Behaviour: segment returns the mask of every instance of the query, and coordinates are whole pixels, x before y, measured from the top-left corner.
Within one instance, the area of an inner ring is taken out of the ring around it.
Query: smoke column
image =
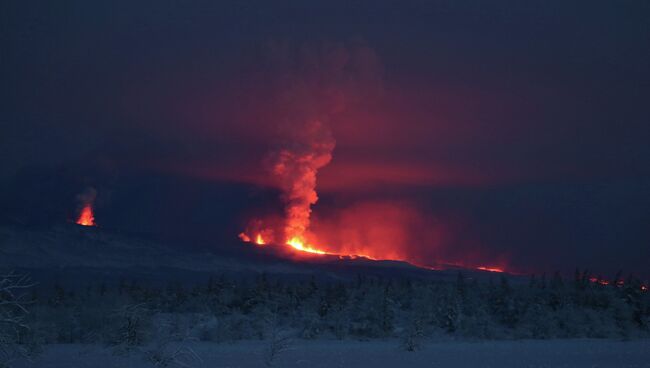
[[[316,189],[319,170],[329,164],[336,144],[331,127],[341,123],[340,114],[350,106],[374,98],[381,93],[381,84],[382,67],[375,53],[361,41],[357,40],[349,43],[323,43],[315,45],[304,45],[297,47],[286,42],[270,42],[265,52],[266,61],[260,86],[264,86],[271,107],[261,119],[277,129],[274,146],[264,158],[264,166],[276,185],[282,191],[282,199],[285,204],[283,224],[278,227],[283,236],[272,236],[271,225],[267,218],[262,225],[251,221],[245,233],[240,234],[240,238],[252,240],[259,234],[266,240],[287,244],[299,250],[315,253],[325,253],[309,244],[314,235],[309,232],[311,208],[318,200]]]
[[[319,169],[325,166],[331,161],[335,143],[329,128],[319,120],[310,120],[296,130],[293,138],[280,150],[271,154],[269,161],[272,174],[277,180],[284,194],[286,223],[284,228],[286,240],[290,242],[305,243],[305,233],[309,227],[311,210],[311,206],[317,202],[318,198],[316,190],[317,174]]]

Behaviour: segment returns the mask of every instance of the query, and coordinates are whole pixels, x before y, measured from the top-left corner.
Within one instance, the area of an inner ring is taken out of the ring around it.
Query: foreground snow
[[[400,349],[397,341],[362,342],[356,341],[308,341],[298,340],[290,344],[288,350],[281,352],[273,362],[274,367],[332,368],[339,367],[458,367],[530,368],[581,367],[595,368],[614,367],[618,368],[629,367],[641,368],[650,367],[650,340],[627,341],[597,340],[502,341],[470,342],[427,342],[419,352],[406,352]],[[32,363],[21,363],[17,367],[68,368],[101,368],[105,367],[140,368],[155,366],[136,353],[125,356],[114,355],[111,350],[100,346],[82,345],[48,345],[41,356]],[[191,365],[194,367],[226,368],[249,367],[264,367],[264,352],[269,343],[259,341],[229,344],[197,343],[190,345],[202,360]]]

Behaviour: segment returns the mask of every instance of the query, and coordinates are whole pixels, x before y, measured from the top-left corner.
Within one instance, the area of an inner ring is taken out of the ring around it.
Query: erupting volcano
[[[82,209],[76,222],[78,225],[87,226],[96,226],[95,220],[92,207],[89,203],[82,208]]]
[[[82,193],[78,194],[76,198],[78,202],[78,216],[76,221],[76,224],[84,226],[97,226],[94,215],[93,205],[95,201],[97,195],[97,191],[91,187],[87,187]]]
[[[316,189],[318,171],[330,163],[335,145],[330,129],[319,119],[312,119],[295,125],[278,149],[271,151],[264,161],[267,170],[282,193],[282,199],[285,204],[281,225],[265,220],[253,220],[239,236],[242,241],[262,246],[268,244],[283,245],[295,255],[328,255],[351,259],[358,258],[405,261],[421,267],[432,269],[452,267],[465,267],[454,264],[445,264],[434,260],[421,262],[410,255],[406,251],[400,248],[409,240],[402,234],[409,231],[406,227],[397,231],[385,229],[386,225],[394,228],[402,226],[404,222],[417,222],[417,214],[407,213],[404,218],[400,206],[391,206],[374,208],[375,215],[379,214],[382,219],[371,217],[371,228],[364,228],[359,218],[347,222],[352,225],[357,236],[346,239],[341,243],[331,244],[320,228],[320,236],[310,230],[312,207],[319,200]],[[506,272],[502,266],[487,266],[471,267],[479,270],[489,272]],[[387,225],[392,220],[400,220]],[[377,244],[378,239],[382,244]]]
[[[318,254],[329,254],[327,251],[321,250],[307,242],[311,211],[311,206],[317,202],[316,184],[317,172],[331,161],[335,142],[328,128],[319,120],[310,120],[294,132],[290,140],[280,149],[271,153],[267,158],[266,162],[272,176],[277,182],[283,193],[283,199],[285,203],[285,215],[282,239],[271,239],[276,243],[281,243],[299,251]],[[239,238],[246,242],[250,242],[254,239],[254,243],[260,245],[266,244],[265,237],[261,233],[253,234],[240,233]]]
[[[372,129],[373,120],[364,121],[358,118],[349,121],[344,111],[360,111],[381,102],[383,94],[383,67],[374,52],[363,44],[341,45],[325,44],[315,48],[306,47],[295,49],[281,43],[270,43],[269,69],[276,71],[265,84],[269,89],[268,100],[273,107],[260,116],[261,120],[269,119],[269,125],[275,128],[270,150],[261,159],[269,180],[264,180],[264,185],[270,184],[280,191],[283,207],[283,215],[275,214],[250,220],[239,237],[242,241],[260,246],[279,245],[293,255],[312,256],[327,255],[349,258],[404,261],[427,268],[456,268],[458,262],[444,263],[440,258],[445,256],[439,248],[440,243],[453,244],[453,239],[444,238],[442,220],[431,221],[418,210],[402,203],[354,203],[334,211],[320,210],[319,216],[312,218],[312,208],[319,200],[316,188],[319,171],[331,163],[336,143],[332,131],[342,131],[341,144],[351,144],[344,139],[346,131],[349,137],[351,124],[359,124],[351,131]],[[487,272],[504,272],[503,262],[476,262],[465,257],[466,263]]]
[[[318,170],[328,164],[332,158],[332,152],[335,146],[335,142],[328,128],[318,120],[313,120],[306,123],[283,149],[271,154],[268,161],[270,165],[272,175],[276,178],[283,192],[283,196],[286,203],[285,210],[284,243],[298,250],[313,253],[325,254],[326,252],[317,249],[313,246],[307,244],[307,232],[310,224],[311,206],[319,200],[316,191],[316,180]]]

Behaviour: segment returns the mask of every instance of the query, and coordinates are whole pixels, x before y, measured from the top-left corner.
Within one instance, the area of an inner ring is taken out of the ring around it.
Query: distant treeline
[[[216,277],[190,288],[175,284],[160,288],[144,286],[134,281],[125,281],[115,285],[95,284],[83,289],[67,290],[59,285],[50,290],[29,290],[24,304],[28,311],[23,320],[30,333],[23,333],[19,338],[40,343],[103,343],[118,346],[136,346],[161,338],[190,338],[204,341],[225,342],[246,339],[265,339],[280,331],[295,338],[312,339],[320,338],[361,339],[401,337],[410,348],[415,348],[419,340],[434,336],[450,336],[476,339],[565,338],[633,338],[650,336],[650,293],[643,291],[640,282],[634,278],[606,285],[590,280],[585,273],[577,272],[575,278],[567,280],[557,275],[548,279],[531,277],[530,282],[513,284],[504,276],[485,283],[466,278],[460,273],[455,281],[387,280],[359,276],[356,281],[336,283],[311,280],[292,282],[275,280],[261,274],[255,281],[241,281]]]

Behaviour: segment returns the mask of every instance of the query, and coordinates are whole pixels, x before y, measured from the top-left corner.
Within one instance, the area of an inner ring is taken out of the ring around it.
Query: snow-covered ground
[[[623,341],[603,340],[496,341],[472,342],[426,342],[421,350],[414,352],[403,351],[395,340],[366,342],[354,341],[310,341],[298,340],[290,344],[289,349],[279,354],[273,362],[274,367],[332,368],[339,367],[435,367],[554,368],[558,367],[577,368],[629,367],[639,368],[650,367],[650,340]],[[154,367],[139,352],[124,356],[114,355],[111,350],[100,346],[78,345],[51,345],[46,347],[44,353],[31,364],[21,363],[17,367],[68,368],[102,368],[106,367],[135,368]],[[216,368],[265,367],[264,358],[268,343],[259,341],[229,344],[193,343],[192,348],[202,360],[190,366]]]

